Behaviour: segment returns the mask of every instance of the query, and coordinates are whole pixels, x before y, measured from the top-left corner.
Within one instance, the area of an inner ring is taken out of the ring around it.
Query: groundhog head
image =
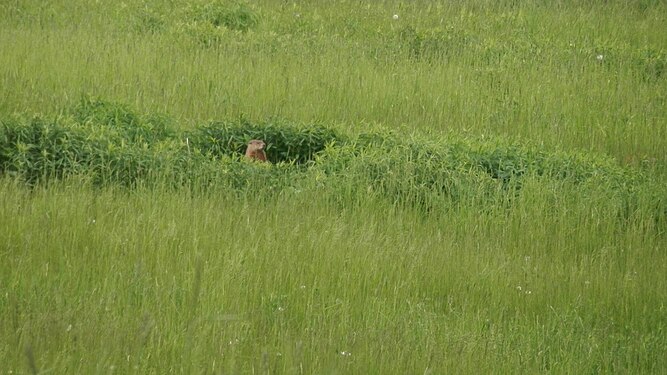
[[[253,140],[249,141],[245,155],[247,158],[252,160],[267,161],[266,155],[264,150],[265,146],[264,141],[260,140]]]

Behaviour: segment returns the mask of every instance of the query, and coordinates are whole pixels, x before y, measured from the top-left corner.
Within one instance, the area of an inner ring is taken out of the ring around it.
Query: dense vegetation
[[[667,8],[661,1],[412,1],[408,2],[141,1],[110,2],[57,0],[0,3],[0,255],[0,371],[11,373],[514,373],[665,373],[667,312],[667,152]],[[250,162],[241,157],[248,139],[265,139],[270,163]]]
[[[408,137],[380,129],[356,134],[345,134],[322,125],[296,125],[278,121],[254,124],[246,120],[214,122],[183,131],[176,131],[165,116],[146,116],[135,113],[127,106],[87,98],[52,121],[38,117],[8,120],[0,124],[0,172],[30,184],[75,176],[84,177],[94,186],[115,185],[128,187],[155,186],[174,188],[185,187],[197,192],[220,188],[247,194],[279,194],[285,191],[309,189],[324,195],[338,195],[333,191],[342,189],[354,195],[344,197],[351,203],[364,198],[370,190],[398,205],[430,211],[437,208],[448,209],[461,203],[489,206],[512,199],[526,178],[538,179],[543,183],[575,186],[580,189],[594,185],[620,197],[619,204],[629,213],[637,209],[638,194],[650,194],[654,216],[658,221],[667,211],[663,188],[639,171],[625,169],[599,156],[549,152],[500,140],[489,141],[412,135]],[[248,140],[258,138],[267,141],[269,159],[274,165],[252,163],[241,159]]]

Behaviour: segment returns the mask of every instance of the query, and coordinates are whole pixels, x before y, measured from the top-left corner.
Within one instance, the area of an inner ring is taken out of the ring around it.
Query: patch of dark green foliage
[[[597,156],[545,151],[539,147],[502,140],[481,140],[418,134],[407,135],[381,129],[357,134],[345,133],[321,124],[296,124],[277,119],[258,123],[242,118],[234,121],[212,122],[184,131],[177,129],[168,117],[139,114],[127,105],[84,97],[75,107],[64,110],[61,116],[50,119],[39,116],[7,119],[0,121],[0,173],[33,185],[74,176],[84,176],[96,185],[116,185],[128,187],[156,184],[177,188],[187,187],[201,191],[223,189],[245,193],[276,193],[307,190],[322,192],[336,200],[361,199],[373,194],[389,199],[392,203],[429,212],[457,204],[493,207],[510,202],[520,192],[525,178],[540,179],[551,185],[562,184],[600,186],[619,197],[629,216],[637,204],[635,192],[646,178],[638,171],[622,168],[612,160]],[[242,156],[250,139],[263,139],[267,145],[268,163],[248,161]],[[653,203],[660,216],[664,217],[667,204],[658,190]]]
[[[273,120],[258,124],[242,118],[236,121],[212,122],[201,126],[192,131],[185,133],[188,141],[193,147],[205,154],[214,157],[244,153],[249,140],[254,139],[264,140],[267,144],[267,157],[270,162],[292,162],[298,164],[303,164],[313,159],[316,154],[324,150],[328,144],[346,139],[343,135],[329,127],[317,124],[306,126],[301,126],[278,120]]]
[[[194,12],[194,20],[209,23],[215,27],[226,27],[227,29],[244,32],[257,26],[259,21],[259,17],[255,11],[246,4],[239,2],[230,5],[221,1],[215,1],[196,7]]]

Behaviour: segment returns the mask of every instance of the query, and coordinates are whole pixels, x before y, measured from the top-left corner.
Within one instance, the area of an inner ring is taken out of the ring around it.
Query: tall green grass
[[[494,205],[504,201],[511,202],[526,180],[537,177],[545,184],[555,183],[582,189],[598,184],[604,191],[620,196],[619,204],[628,216],[636,208],[642,195],[650,191],[655,205],[650,211],[659,221],[667,209],[661,180],[644,171],[619,167],[613,160],[594,155],[561,152],[505,140],[488,140],[390,132],[381,128],[356,134],[343,132],[321,125],[299,125],[277,120],[255,124],[245,119],[205,124],[184,132],[174,128],[169,119],[162,116],[137,114],[129,106],[86,98],[54,120],[21,117],[0,121],[0,173],[33,185],[70,177],[85,177],[95,186],[119,185],[128,187],[153,186],[194,189],[203,192],[224,186],[245,194],[267,191],[277,194],[293,190],[322,191],[324,196],[339,191],[341,204],[349,203],[370,192],[380,194],[397,205],[424,210],[426,214],[462,204]],[[258,164],[241,160],[247,141],[257,137],[266,141],[269,161],[277,164]]]
[[[429,137],[380,131],[346,135],[323,127],[247,122],[210,123],[180,133],[159,118],[137,114],[125,105],[85,100],[54,122],[39,118],[4,121],[0,145],[2,250],[2,335],[11,339],[0,350],[8,371],[100,373],[113,372],[369,373],[452,372],[625,372],[660,373],[667,366],[662,355],[667,344],[662,333],[667,315],[663,312],[667,205],[667,193],[661,179],[639,170],[619,167],[613,160],[587,155],[543,150],[511,142]],[[275,149],[276,165],[240,161],[242,140],[260,134]]]
[[[530,179],[510,209],[463,207],[446,215],[425,218],[416,211],[404,210],[371,195],[354,206],[341,206],[314,192],[294,193],[273,199],[241,199],[225,190],[203,195],[185,191],[94,189],[73,180],[31,190],[4,179],[0,212],[2,220],[2,336],[6,338],[0,349],[4,371],[27,372],[28,349],[39,371],[90,373],[129,372],[399,373],[428,372],[610,372],[661,373],[665,368],[665,290],[665,237],[656,233],[653,221],[639,213],[620,221],[613,200],[603,189],[589,194],[575,188],[561,189]]]
[[[667,227],[667,106],[666,7],[661,1],[622,1],[320,2],[228,1],[27,1],[0,2],[0,317],[0,372],[13,373],[534,373],[666,373]],[[251,138],[265,139],[271,165],[242,160],[244,144]]]
[[[135,105],[142,111],[168,113],[183,123],[239,117],[242,113],[254,120],[277,116],[301,122],[325,121],[356,129],[370,123],[424,129],[519,137],[570,148],[608,153],[627,163],[665,165],[665,149],[666,33],[660,32],[667,13],[662,2],[632,1],[574,3],[564,2],[474,2],[470,3],[434,2],[357,4],[345,1],[328,4],[256,2],[233,6],[228,2],[128,2],[102,5],[81,2],[25,2],[4,4],[0,27],[2,97],[0,112],[54,112],[88,94]],[[244,32],[222,24],[223,17],[251,20]]]

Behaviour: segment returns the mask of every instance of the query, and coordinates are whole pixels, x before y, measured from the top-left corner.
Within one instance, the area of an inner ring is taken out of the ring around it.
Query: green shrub
[[[473,200],[487,200],[497,191],[498,184],[482,172],[468,169],[455,163],[456,158],[448,155],[446,150],[420,149],[412,142],[390,147],[379,146],[359,148],[352,144],[328,147],[322,154],[318,155],[313,167],[317,171],[316,178],[320,186],[326,185],[339,195],[362,199],[374,194],[389,200],[394,204],[403,207],[410,207],[429,212],[436,210],[446,209],[463,202],[469,203]]]
[[[118,185],[128,187],[160,185],[176,189],[185,187],[202,192],[220,189],[246,194],[261,195],[306,190],[325,194],[341,204],[360,202],[374,195],[396,206],[432,213],[464,205],[488,209],[504,207],[521,195],[526,181],[558,191],[564,186],[582,191],[607,191],[621,219],[631,218],[637,207],[648,205],[638,199],[638,190],[652,180],[639,172],[621,168],[612,160],[593,155],[546,151],[534,146],[498,139],[487,140],[402,134],[377,128],[355,135],[343,133],[322,125],[305,126],[276,120],[254,123],[243,119],[225,122],[213,122],[183,133],[172,130],[168,117],[139,115],[127,106],[87,98],[69,111],[67,116],[50,120],[39,117],[9,119],[0,121],[0,172],[16,177],[30,184],[84,174],[95,185]],[[243,154],[249,139],[263,139],[267,144],[267,153],[271,163],[258,163],[245,160]],[[667,203],[659,199],[652,208],[656,222],[663,222]]]
[[[91,127],[108,127],[114,129],[118,138],[126,141],[144,143],[150,145],[157,141],[169,138],[173,136],[174,132],[170,125],[170,120],[167,116],[155,115],[146,117],[138,115],[128,106],[123,104],[110,102],[97,99],[83,98],[71,111],[74,120],[79,123]]]
[[[249,140],[254,139],[263,139],[267,145],[267,158],[274,163],[283,161],[301,164],[313,159],[314,155],[323,150],[329,143],[346,139],[330,127],[319,125],[304,126],[273,121],[257,124],[252,123],[243,119],[233,122],[214,122],[199,127],[195,130],[186,134],[192,146],[204,153],[215,156],[228,155],[243,155]]]
[[[83,144],[83,134],[68,132],[55,121],[49,121],[36,117],[25,121],[15,120],[3,120],[1,124],[3,139],[3,145],[0,151],[0,161],[3,172],[21,177],[27,181],[33,183],[41,179],[62,177],[66,171],[77,169],[79,159],[77,155],[82,151],[75,145]]]
[[[667,54],[664,50],[660,50],[648,48],[644,48],[637,53],[635,60],[637,65],[638,65],[641,76],[646,82],[653,82],[658,80],[665,75],[667,68]]]
[[[230,30],[245,32],[257,26],[259,22],[259,16],[254,10],[244,3],[238,2],[231,5],[225,2],[219,0],[194,8],[194,21],[207,23],[216,28],[224,27]]]

